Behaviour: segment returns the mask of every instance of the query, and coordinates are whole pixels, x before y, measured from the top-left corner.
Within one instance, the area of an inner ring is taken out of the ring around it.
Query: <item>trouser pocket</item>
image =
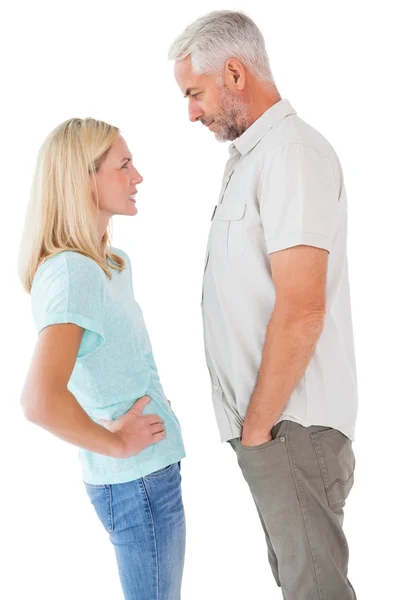
[[[107,532],[110,533],[114,530],[114,524],[112,502],[112,489],[111,484],[101,485],[95,485],[84,482],[87,493],[92,504],[93,505],[97,515]]]
[[[347,498],[354,483],[355,459],[351,440],[341,432],[335,429],[330,429],[312,433],[311,438],[316,454],[324,485],[328,503],[332,509],[336,509],[344,507]]]

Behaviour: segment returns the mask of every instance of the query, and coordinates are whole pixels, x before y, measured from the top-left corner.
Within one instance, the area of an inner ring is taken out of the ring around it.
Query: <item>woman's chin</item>
[[[114,206],[112,210],[108,211],[109,216],[134,216],[137,214],[138,210],[135,203],[131,201],[130,201],[128,205],[125,205],[120,207],[116,207]]]
[[[122,214],[126,216],[134,216],[137,214],[138,210],[135,204],[133,202],[132,205],[127,208]]]

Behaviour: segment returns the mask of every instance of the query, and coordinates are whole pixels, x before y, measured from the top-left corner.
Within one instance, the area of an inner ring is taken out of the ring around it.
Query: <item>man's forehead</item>
[[[199,74],[193,71],[190,56],[175,63],[174,75],[177,83],[184,97],[191,95],[209,88],[215,86],[217,77],[215,74]]]
[[[186,58],[185,60],[180,60],[175,63],[174,72],[175,78],[179,84],[179,85],[183,85],[185,81],[190,80],[193,74],[192,69],[191,62],[188,62]]]
[[[177,77],[188,76],[193,73],[192,70],[191,56],[189,54],[186,58],[179,60],[175,62],[175,76]]]
[[[191,90],[199,86],[202,78],[201,75],[194,73],[192,67],[190,57],[188,57],[175,63],[175,71],[174,69],[175,78],[180,88],[184,95],[186,95],[191,92]]]

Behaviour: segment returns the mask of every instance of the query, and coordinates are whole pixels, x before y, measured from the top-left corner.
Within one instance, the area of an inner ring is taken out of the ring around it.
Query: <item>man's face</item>
[[[175,63],[175,78],[184,96],[189,99],[189,117],[192,122],[199,121],[213,132],[218,141],[233,141],[246,130],[248,121],[248,109],[238,93],[231,91],[221,75],[200,75],[193,72],[190,56]]]

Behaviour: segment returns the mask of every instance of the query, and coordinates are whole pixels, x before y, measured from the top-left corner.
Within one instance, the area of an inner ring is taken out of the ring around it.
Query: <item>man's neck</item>
[[[276,87],[257,82],[253,87],[250,93],[250,99],[248,107],[249,120],[248,127],[249,127],[263,114],[271,107],[282,99]]]

